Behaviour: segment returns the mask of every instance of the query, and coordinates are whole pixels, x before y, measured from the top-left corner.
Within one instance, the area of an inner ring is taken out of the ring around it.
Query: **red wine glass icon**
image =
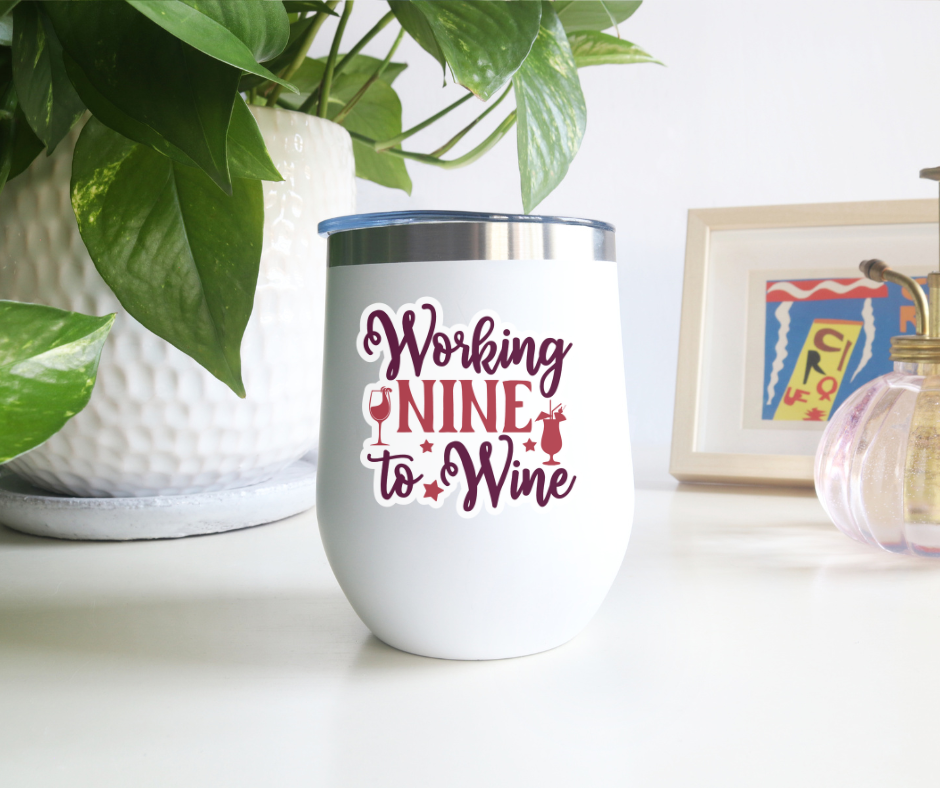
[[[391,412],[391,388],[387,387],[380,387],[382,388],[370,391],[369,408],[369,412],[371,416],[378,424],[378,442],[371,445],[382,446],[388,445],[381,441],[381,428],[382,424],[389,416]]]

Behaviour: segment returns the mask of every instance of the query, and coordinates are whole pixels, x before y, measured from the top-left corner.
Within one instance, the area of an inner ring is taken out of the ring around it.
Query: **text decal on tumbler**
[[[379,380],[364,387],[361,413],[373,433],[363,444],[360,462],[374,473],[374,495],[382,506],[413,503],[439,508],[452,496],[461,515],[472,518],[483,509],[498,514],[505,504],[528,500],[540,508],[571,495],[578,477],[564,465],[563,422],[567,421],[568,405],[563,396],[564,368],[574,345],[560,337],[535,337],[524,334],[489,310],[479,312],[465,325],[445,326],[442,306],[433,298],[422,298],[395,311],[385,304],[372,304],[362,312],[357,343],[359,356],[367,362],[381,361]]]

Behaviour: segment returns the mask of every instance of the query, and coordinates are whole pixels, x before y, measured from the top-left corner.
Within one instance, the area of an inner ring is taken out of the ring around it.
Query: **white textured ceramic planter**
[[[78,129],[49,158],[42,156],[0,194],[0,298],[42,304],[97,315],[119,313],[102,354],[97,384],[89,405],[43,445],[8,464],[10,468],[36,486],[70,495],[126,497],[187,494],[241,487],[265,481],[316,446],[318,436],[325,276],[325,243],[316,233],[322,219],[355,211],[355,167],[349,134],[333,122],[293,112],[253,108],[271,157],[286,180],[264,184],[264,239],[257,293],[241,351],[247,399],[243,400],[186,355],[145,329],[124,311],[98,274],[82,242],[69,200],[70,163]]]

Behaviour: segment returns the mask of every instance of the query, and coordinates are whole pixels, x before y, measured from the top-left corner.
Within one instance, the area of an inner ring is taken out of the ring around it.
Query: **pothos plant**
[[[345,34],[355,1],[145,0],[71,2],[0,0],[0,186],[21,174],[44,149],[49,156],[75,125],[83,122],[72,164],[71,202],[83,240],[96,267],[125,309],[140,323],[187,354],[243,397],[240,345],[252,308],[262,246],[263,208],[261,180],[283,180],[269,157],[249,104],[307,113],[341,124],[352,136],[357,176],[411,193],[408,161],[449,169],[468,165],[490,150],[515,126],[523,207],[529,213],[561,182],[585,131],[586,111],[577,69],[590,65],[654,62],[650,55],[621,37],[617,26],[637,11],[641,0],[390,1],[388,11],[359,41],[349,42]],[[94,384],[100,352],[115,316],[91,317],[37,305],[0,301],[0,463],[44,442],[87,403]],[[427,62],[467,90],[461,98],[406,131],[402,129],[401,104],[393,84],[406,65],[393,58],[406,33],[432,57]],[[476,99],[484,103],[460,131],[427,153],[403,148],[406,139]],[[513,93],[515,101],[487,136],[459,156],[449,154]],[[338,18],[327,58],[312,58],[306,54],[329,17]],[[374,57],[363,51],[390,24],[400,28],[390,48]]]

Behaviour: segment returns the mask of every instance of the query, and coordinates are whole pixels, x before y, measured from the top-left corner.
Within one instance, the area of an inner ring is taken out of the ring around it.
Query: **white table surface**
[[[346,603],[323,555],[313,512],[272,525],[214,536],[155,543],[68,543],[29,537],[0,528],[0,785],[5,788],[318,786],[449,787],[534,786],[936,786],[940,775],[940,562],[895,556],[857,545],[834,531],[812,493],[749,488],[679,486],[664,474],[665,455],[640,454],[635,530],[626,559],[608,599],[591,625],[571,643],[542,655],[498,662],[462,663],[420,658],[395,651],[373,638]]]

